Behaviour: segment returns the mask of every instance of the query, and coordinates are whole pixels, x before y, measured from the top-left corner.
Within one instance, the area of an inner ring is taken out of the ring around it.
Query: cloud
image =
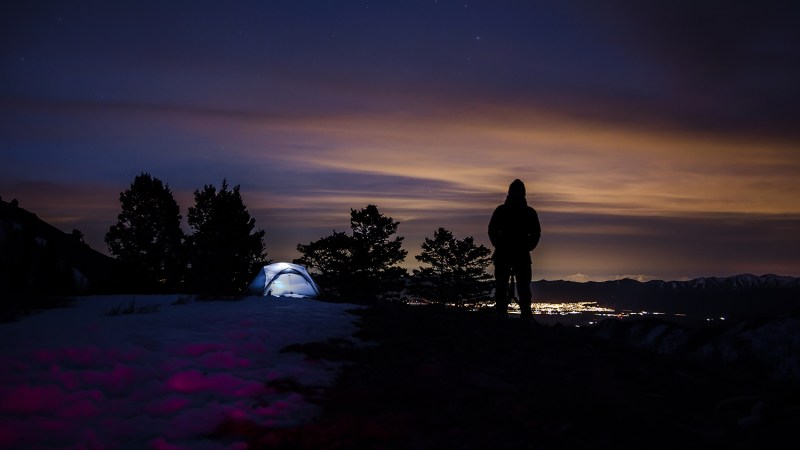
[[[616,45],[622,46],[643,64],[660,68],[661,88],[646,94],[655,102],[640,103],[647,115],[654,115],[675,123],[682,122],[692,129],[721,130],[728,134],[751,133],[761,134],[778,133],[796,140],[798,136],[795,125],[800,119],[800,111],[796,106],[800,97],[800,89],[794,81],[800,77],[800,33],[795,25],[800,18],[800,6],[792,2],[771,2],[769,7],[750,2],[720,3],[713,1],[679,1],[664,3],[648,3],[624,0],[604,3],[601,9],[587,1],[581,6],[590,9],[595,24],[605,24]]]
[[[635,280],[640,282],[644,282],[654,280],[657,278],[652,276],[643,274],[627,274],[625,275],[615,275],[614,279],[617,280],[630,279]]]
[[[781,272],[797,266],[782,242],[794,239],[771,221],[784,217],[790,230],[796,226],[791,215],[798,213],[796,197],[800,192],[791,148],[731,139],[721,140],[694,135],[644,134],[623,128],[604,128],[585,123],[556,121],[543,115],[532,129],[521,116],[507,123],[481,120],[428,122],[412,118],[363,118],[333,117],[322,120],[287,120],[277,123],[249,116],[246,121],[228,120],[205,127],[210,116],[192,111],[182,113],[171,132],[183,139],[199,142],[201,153],[189,144],[170,157],[164,151],[166,139],[136,157],[142,161],[132,168],[113,159],[94,158],[92,166],[85,164],[89,155],[77,156],[76,165],[49,173],[50,182],[31,181],[30,174],[11,176],[3,187],[3,197],[18,197],[24,206],[65,229],[80,228],[93,248],[105,249],[102,238],[118,212],[118,195],[142,169],[170,184],[184,214],[193,203],[192,191],[206,184],[219,184],[224,176],[232,185],[241,184],[243,198],[260,228],[266,229],[267,250],[274,259],[289,260],[297,256],[295,246],[349,228],[349,212],[372,203],[401,223],[400,234],[406,237],[409,267],[416,267],[415,255],[422,240],[440,226],[488,245],[484,230],[492,209],[504,200],[509,181],[520,176],[528,184],[528,200],[539,211],[546,232],[537,254],[537,269],[557,277],[580,271],[596,277],[625,273],[666,273],[670,264],[682,265],[681,274],[735,266]],[[732,248],[743,245],[752,260],[731,262]],[[85,183],[77,180],[94,179],[100,171],[115,182]],[[764,244],[749,243],[748,227],[764,237]],[[729,232],[732,242],[724,245],[714,243]],[[37,158],[37,149],[14,158]],[[746,224],[737,230],[730,223],[740,220]],[[702,247],[708,256],[695,255]]]
[[[267,235],[268,249],[275,258],[291,259],[295,246],[348,227],[350,210],[372,203],[397,220],[411,252],[440,225],[485,244],[485,223],[514,177],[525,180],[531,201],[546,222],[540,268],[558,276],[580,272],[588,276],[651,273],[705,271],[742,267],[795,269],[798,263],[783,250],[795,241],[782,227],[795,231],[800,191],[798,147],[798,7],[787,2],[769,6],[684,1],[654,5],[625,0],[605,4],[528,2],[457,5],[429,2],[318,7],[308,11],[289,3],[264,8],[242,5],[222,9],[202,4],[188,12],[173,5],[153,5],[53,8],[46,13],[21,3],[5,21],[3,46],[16,56],[1,63],[8,82],[0,86],[0,147],[3,151],[0,188],[5,199],[18,197],[22,205],[62,227],[81,229],[92,247],[105,249],[102,238],[118,212],[118,195],[141,170],[169,183],[184,213],[193,202],[192,192],[206,184],[240,184],[245,202]],[[717,252],[721,260],[695,252],[699,248]],[[747,235],[765,232],[758,245]],[[730,235],[727,246],[715,242]]]

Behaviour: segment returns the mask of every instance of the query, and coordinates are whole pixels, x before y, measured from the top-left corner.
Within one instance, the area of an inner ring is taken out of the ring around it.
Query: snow
[[[318,409],[300,394],[270,387],[269,382],[289,379],[303,386],[324,387],[333,382],[340,363],[309,359],[296,352],[280,352],[286,345],[341,338],[355,342],[355,316],[347,311],[358,306],[298,298],[250,297],[237,301],[187,301],[177,296],[94,296],[78,298],[73,307],[46,311],[0,326],[0,448],[11,449],[224,449],[246,448],[244,443],[208,439],[208,435],[225,419],[250,420],[265,426],[283,427],[312,421]],[[109,315],[113,309],[123,309],[131,304],[140,313]]]

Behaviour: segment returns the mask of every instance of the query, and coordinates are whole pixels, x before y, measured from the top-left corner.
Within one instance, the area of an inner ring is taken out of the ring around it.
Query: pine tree
[[[240,186],[235,186],[232,190],[228,188],[227,180],[223,180],[220,190],[212,185],[205,185],[203,189],[194,191],[195,205],[188,209],[187,219],[194,232],[189,238],[189,249],[191,284],[198,293],[231,295],[243,292],[257,270],[267,263],[264,240],[265,231],[255,229],[255,220],[250,215],[240,195]]]
[[[476,246],[471,236],[461,240],[455,238],[450,230],[440,227],[434,233],[433,239],[425,238],[420,255],[414,258],[428,266],[413,270],[412,293],[439,303],[454,304],[458,306],[469,304],[489,297],[491,286],[491,275],[486,272],[486,268],[491,264],[491,250],[482,245]]]
[[[302,256],[293,262],[316,269],[316,280],[325,296],[333,298],[342,298],[351,291],[351,287],[355,280],[351,271],[352,251],[354,245],[352,237],[343,232],[338,232],[334,230],[332,234],[305,245],[298,243],[297,250]]]
[[[354,274],[366,290],[366,297],[389,297],[403,288],[403,280],[406,270],[396,265],[404,261],[408,251],[401,249],[403,237],[392,237],[397,231],[399,224],[390,217],[383,216],[375,205],[368,205],[363,209],[356,211],[351,209],[351,226],[354,244],[352,254],[351,268]]]
[[[372,302],[382,299],[387,300],[397,296],[404,286],[403,279],[407,271],[398,265],[406,258],[407,251],[402,248],[403,237],[395,236],[399,223],[388,217],[381,214],[376,205],[368,205],[360,210],[351,210],[350,224],[352,231],[352,237],[340,232],[305,245],[300,244],[296,247],[302,255],[296,262],[316,269],[321,272],[318,276],[321,285],[326,294],[336,297],[346,297],[351,300],[361,302]]]
[[[160,292],[173,290],[180,284],[185,264],[183,249],[183,241],[184,235],[180,227],[181,217],[178,205],[169,186],[147,173],[143,172],[135,178],[130,187],[120,194],[121,211],[116,224],[111,226],[105,237],[105,241],[111,254],[116,257],[124,271],[124,282],[129,284],[129,288],[147,292]]]

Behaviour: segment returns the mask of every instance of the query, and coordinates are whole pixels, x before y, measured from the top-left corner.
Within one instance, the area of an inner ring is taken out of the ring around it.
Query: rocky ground
[[[381,305],[353,312],[360,317],[360,338],[372,345],[363,346],[344,341],[306,344],[285,350],[304,352],[308,357],[344,361],[346,365],[334,386],[324,391],[300,386],[286,386],[321,404],[323,413],[314,423],[287,429],[266,429],[254,424],[227,424],[218,430],[219,436],[246,436],[254,448],[309,449],[706,449],[778,448],[778,443],[795,440],[793,433],[800,424],[800,390],[796,384],[774,381],[760,370],[741,364],[701,361],[674,354],[666,355],[601,338],[590,329],[530,325],[513,318],[501,320],[486,314],[428,306]]]

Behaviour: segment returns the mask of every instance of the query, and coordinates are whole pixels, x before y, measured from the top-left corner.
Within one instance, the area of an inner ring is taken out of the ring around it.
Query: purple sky
[[[422,240],[441,226],[488,246],[485,225],[514,177],[527,183],[529,203],[538,210],[544,233],[534,256],[534,279],[612,279],[619,276],[672,279],[752,273],[800,276],[800,8],[797,2],[708,2],[581,1],[286,1],[238,2],[17,2],[0,15],[0,194],[66,231],[81,229],[92,247],[106,252],[103,236],[119,212],[118,196],[143,170],[169,184],[184,214],[193,203],[192,192],[206,184],[239,184],[248,208],[266,234],[268,256],[280,262],[297,258],[296,246],[349,228],[349,212],[371,203],[398,221],[409,255],[405,265],[414,269]]]

